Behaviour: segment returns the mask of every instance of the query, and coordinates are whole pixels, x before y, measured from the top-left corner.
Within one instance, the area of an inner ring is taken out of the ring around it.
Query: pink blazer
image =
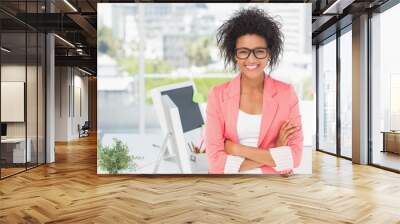
[[[224,141],[227,139],[235,143],[239,143],[237,131],[237,124],[240,96],[240,75],[237,75],[234,79],[230,81],[215,87],[209,92],[206,112],[207,116],[206,121],[206,150],[208,161],[209,173],[216,174],[224,173],[224,169],[227,157],[224,147]],[[292,86],[283,82],[272,79],[269,75],[265,75],[264,82],[263,104],[260,135],[258,141],[258,147],[265,151],[275,147],[280,128],[285,121],[288,120],[301,127],[301,117],[299,111],[299,103],[298,98]],[[303,139],[302,128],[294,134],[294,137],[288,144],[292,150],[292,154],[294,167],[298,167],[301,161],[303,146]],[[265,165],[260,168],[265,173],[279,173],[272,167]]]

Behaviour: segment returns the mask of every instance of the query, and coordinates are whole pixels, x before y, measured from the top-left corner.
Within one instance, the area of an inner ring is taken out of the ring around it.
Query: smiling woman
[[[206,145],[209,167],[209,173],[244,173],[261,174],[265,173],[290,175],[293,169],[300,165],[303,147],[303,137],[298,97],[291,85],[273,79],[264,71],[267,67],[271,70],[278,64],[279,58],[283,50],[283,36],[280,30],[280,24],[262,10],[257,8],[250,8],[237,11],[232,17],[219,27],[217,35],[217,42],[225,62],[225,67],[231,65],[240,72],[233,80],[217,86],[209,92],[207,108],[206,139]]]

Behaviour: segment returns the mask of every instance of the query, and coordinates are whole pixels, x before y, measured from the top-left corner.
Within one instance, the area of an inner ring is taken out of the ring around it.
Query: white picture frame
[[[16,82],[2,81],[1,84],[1,122],[24,122],[25,120],[24,112],[25,112],[24,108],[25,100],[25,82]]]

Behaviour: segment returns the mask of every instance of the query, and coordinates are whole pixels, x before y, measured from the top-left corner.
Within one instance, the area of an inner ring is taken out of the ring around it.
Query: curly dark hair
[[[235,56],[235,48],[237,39],[242,36],[248,34],[256,34],[262,37],[266,40],[267,45],[270,56],[270,61],[269,66],[271,70],[278,64],[279,58],[283,51],[283,35],[280,30],[281,24],[261,9],[253,7],[254,8],[243,9],[236,11],[233,16],[219,27],[217,31],[217,43],[221,54],[224,58],[225,68],[231,64],[235,70],[237,67]]]

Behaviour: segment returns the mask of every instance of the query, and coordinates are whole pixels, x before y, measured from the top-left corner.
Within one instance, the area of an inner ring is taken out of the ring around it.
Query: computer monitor
[[[169,113],[165,111],[163,101],[163,96],[167,95],[173,103],[178,109],[183,131],[184,133],[197,128],[201,127],[204,123],[204,121],[198,104],[193,102],[193,95],[196,90],[194,83],[195,82],[189,81],[187,82],[177,83],[158,87],[151,90],[152,97],[153,101],[160,123],[162,129],[165,135],[173,129],[168,124],[166,115]],[[168,151],[169,155],[175,155],[174,151],[170,141],[168,141]]]
[[[2,138],[3,136],[7,136],[7,124],[5,123],[1,123],[1,134]]]

